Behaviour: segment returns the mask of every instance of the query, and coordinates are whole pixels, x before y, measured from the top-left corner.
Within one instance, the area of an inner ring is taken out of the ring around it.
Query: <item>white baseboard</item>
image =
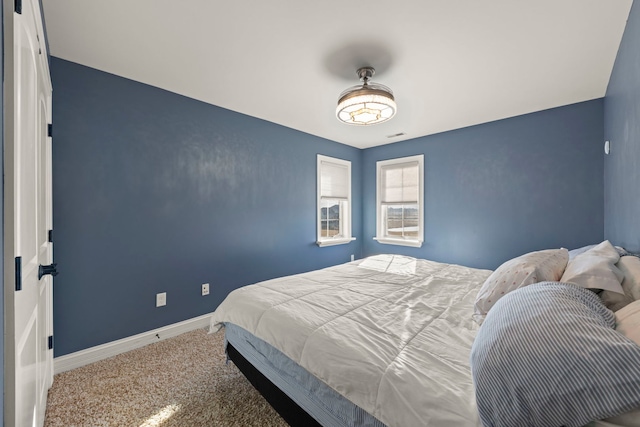
[[[69,354],[54,358],[54,374],[56,374],[80,367],[104,359],[169,338],[174,337],[186,332],[209,326],[211,313],[146,332]]]

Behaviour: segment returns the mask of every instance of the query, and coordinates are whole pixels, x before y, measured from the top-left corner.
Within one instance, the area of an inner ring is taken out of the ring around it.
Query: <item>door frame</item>
[[[12,161],[6,160],[15,158],[14,132],[15,114],[15,98],[14,90],[15,84],[14,61],[14,27],[13,17],[15,2],[10,0],[3,0],[3,54],[4,90],[3,145],[4,149],[3,164],[5,178],[3,188],[3,246],[4,322],[4,424],[8,426],[15,425],[15,409],[16,404],[15,387],[16,382],[15,371],[16,362],[15,357],[15,317],[14,313],[15,273],[15,255],[14,251],[15,231],[15,220],[14,216],[15,202],[15,169]]]

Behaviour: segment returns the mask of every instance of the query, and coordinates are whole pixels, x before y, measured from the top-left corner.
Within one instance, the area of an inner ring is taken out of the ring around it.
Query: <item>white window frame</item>
[[[352,235],[351,210],[352,212],[351,193],[351,184],[352,180],[351,169],[351,162],[346,160],[331,157],[318,154],[317,159],[317,245],[321,247],[343,244],[346,244],[356,239]],[[347,188],[347,195],[346,199],[340,199],[340,233],[333,237],[324,237],[321,235],[322,227],[322,198],[322,166],[323,162],[347,168],[347,175],[348,179]]]
[[[375,240],[383,244],[387,244],[416,247],[421,247],[424,240],[424,155],[418,155],[380,161],[376,163],[377,167],[376,174],[377,179],[376,186],[376,217],[377,223]],[[382,177],[381,172],[383,167],[386,167],[398,164],[412,163],[410,162],[418,162],[418,201],[406,201],[413,204],[417,203],[419,211],[418,237],[389,237],[385,229],[382,196]]]

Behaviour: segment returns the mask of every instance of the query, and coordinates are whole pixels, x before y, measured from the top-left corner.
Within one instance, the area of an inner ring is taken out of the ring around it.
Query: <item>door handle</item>
[[[57,267],[57,263],[53,263],[49,265],[39,265],[38,273],[38,277],[39,281],[44,275],[50,275],[55,276],[58,274]]]

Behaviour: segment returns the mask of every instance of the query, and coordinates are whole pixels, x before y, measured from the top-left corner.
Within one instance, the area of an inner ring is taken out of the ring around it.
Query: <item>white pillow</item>
[[[640,427],[640,409],[636,409],[629,412],[624,413],[620,415],[602,420],[603,421],[611,424],[607,424],[600,422],[595,423],[596,426],[601,425],[613,427],[618,427],[622,426],[629,427]]]
[[[558,281],[562,275],[568,261],[568,250],[563,248],[531,252],[510,260],[504,263],[490,275],[481,288],[476,298],[473,317],[478,324],[482,324],[488,312],[499,299],[507,293],[524,286],[535,283],[546,281]]]
[[[569,260],[571,261],[576,256],[589,250],[597,246],[596,244],[592,244],[575,249],[569,251]],[[615,248],[620,256],[624,254],[628,254],[628,253],[625,248],[619,246],[615,246]]]
[[[624,274],[624,279],[622,283],[622,286],[626,294],[630,295],[634,300],[640,300],[640,258],[633,256],[625,256],[620,259],[617,265]]]
[[[615,313],[616,319],[616,330],[626,336],[640,346],[640,299],[623,308]],[[640,427],[640,409],[636,409],[629,412],[610,418],[603,420],[617,426]],[[640,259],[632,256],[621,257],[621,261],[630,258],[634,258],[640,262]],[[640,279],[640,276],[635,277]],[[625,274],[625,281],[627,276]],[[636,290],[640,290],[638,287]]]
[[[621,285],[624,274],[615,265],[620,258],[617,251],[609,241],[604,241],[595,247],[583,253],[578,255],[569,262],[560,281],[567,283],[573,283],[588,289],[601,289],[624,294]]]
[[[623,256],[616,265],[624,275],[621,285],[624,295],[618,293],[607,291],[603,291],[600,296],[606,307],[615,312],[621,309],[632,302],[640,299],[640,258],[633,256]]]
[[[617,311],[615,314],[616,320],[616,330],[630,339],[640,346],[640,300],[638,300]]]

